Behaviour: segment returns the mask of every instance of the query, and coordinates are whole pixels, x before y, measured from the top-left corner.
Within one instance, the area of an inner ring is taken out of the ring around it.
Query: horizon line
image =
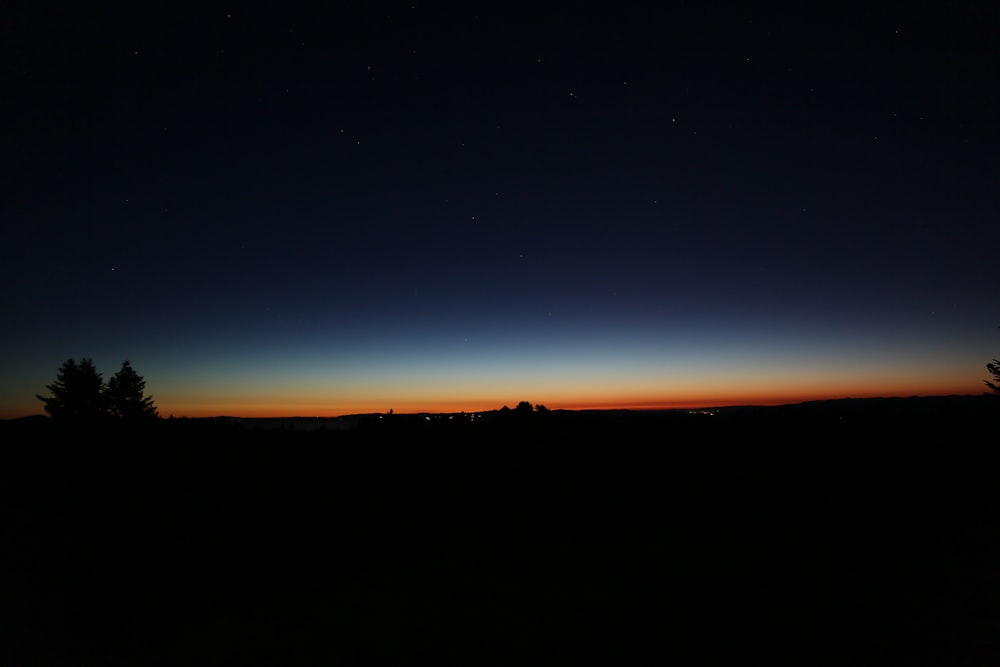
[[[568,407],[548,407],[541,403],[532,403],[533,412],[541,404],[548,412],[602,412],[619,411],[642,412],[676,412],[741,408],[758,408],[792,406],[812,403],[857,400],[879,400],[929,398],[967,398],[990,396],[990,392],[970,393],[849,396],[805,399],[798,401],[740,402],[713,404],[693,403],[689,405],[666,404],[602,403]],[[337,419],[366,416],[404,416],[472,414],[498,412],[506,408],[513,411],[518,403],[513,408],[509,405],[475,410],[453,410],[449,411],[417,410],[400,411],[393,409],[382,411],[364,411],[326,415],[292,414],[259,415],[219,414],[193,415],[160,414],[159,419],[262,419]],[[51,418],[45,413],[34,413],[15,417],[2,418],[0,422],[34,418]]]

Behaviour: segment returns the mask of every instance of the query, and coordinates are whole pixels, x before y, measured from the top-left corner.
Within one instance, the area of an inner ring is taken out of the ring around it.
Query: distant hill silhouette
[[[532,412],[499,409],[473,413],[359,414],[330,418],[308,417],[262,418],[229,417],[162,419],[150,426],[103,424],[99,427],[107,437],[127,436],[142,432],[146,438],[204,435],[209,438],[233,438],[292,435],[336,439],[412,436],[453,436],[502,437],[513,432],[532,432],[549,436],[599,434],[627,436],[654,431],[667,435],[688,435],[711,438],[747,434],[746,429],[760,429],[770,437],[829,438],[840,433],[847,435],[948,432],[955,437],[978,437],[978,428],[993,424],[1000,413],[1000,400],[990,395],[841,399],[813,401],[776,406],[733,406],[686,410],[547,410]],[[46,416],[0,421],[0,432],[12,437],[44,437],[50,433],[65,430]]]

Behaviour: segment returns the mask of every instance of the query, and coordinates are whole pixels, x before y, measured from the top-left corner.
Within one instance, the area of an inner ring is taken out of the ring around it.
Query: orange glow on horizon
[[[509,398],[461,400],[434,399],[424,400],[413,399],[378,402],[325,403],[291,404],[234,403],[176,404],[165,403],[158,406],[161,416],[197,418],[224,416],[251,418],[315,417],[330,418],[356,414],[385,414],[391,411],[396,414],[434,414],[486,412],[507,407],[512,409],[523,400],[535,405],[543,405],[550,410],[676,410],[746,406],[773,406],[823,400],[862,398],[961,395],[976,395],[982,393],[977,387],[966,385],[960,386],[929,387],[922,391],[903,390],[889,391],[869,390],[838,393],[827,391],[799,392],[769,392],[694,397],[659,398],[644,396],[581,397],[574,400],[550,400],[543,396],[533,397],[529,392]]]
[[[514,409],[522,400],[554,410],[681,410],[752,405],[769,406],[834,399],[961,395],[980,395],[984,388],[979,379],[929,378],[919,380],[894,378],[888,382],[856,377],[853,382],[825,382],[811,379],[797,382],[753,382],[743,379],[722,387],[714,383],[689,382],[685,388],[647,387],[626,388],[612,381],[599,389],[554,385],[527,387],[523,391],[509,387],[468,387],[456,397],[449,386],[436,387],[431,390],[408,386],[402,388],[376,387],[353,393],[347,389],[331,392],[320,387],[290,391],[256,390],[250,385],[242,394],[226,396],[220,400],[214,390],[226,395],[222,386],[193,395],[181,389],[151,392],[160,417],[191,418],[221,417],[268,418],[312,417],[332,418],[358,414],[385,414],[391,410],[397,414],[434,414],[486,412],[507,407]],[[32,397],[19,396],[0,407],[0,419],[12,419],[34,415],[46,416],[42,404]]]

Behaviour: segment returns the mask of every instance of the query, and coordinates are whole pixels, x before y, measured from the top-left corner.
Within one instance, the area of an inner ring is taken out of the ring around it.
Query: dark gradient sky
[[[366,3],[179,5],[160,3],[54,5],[14,1],[3,8],[4,126],[0,418],[42,413],[41,394],[66,358],[91,357],[107,379],[128,358],[164,415],[338,415],[378,411],[476,411],[529,400],[552,408],[705,406],[859,396],[981,393],[988,360],[1000,353],[998,110],[1000,6],[994,3],[798,3]]]

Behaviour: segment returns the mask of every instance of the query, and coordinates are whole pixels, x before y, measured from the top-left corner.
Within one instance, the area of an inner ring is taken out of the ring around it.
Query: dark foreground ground
[[[0,484],[3,547],[0,553],[0,665],[246,665],[563,664],[600,661],[607,664],[1000,665],[1000,477],[996,409],[986,404],[937,401],[902,408],[896,403],[837,404],[694,420],[665,415],[578,414],[493,423],[482,428],[436,426],[404,419],[349,433],[254,432],[209,422],[177,422],[149,430],[63,431],[44,423],[4,423]]]

